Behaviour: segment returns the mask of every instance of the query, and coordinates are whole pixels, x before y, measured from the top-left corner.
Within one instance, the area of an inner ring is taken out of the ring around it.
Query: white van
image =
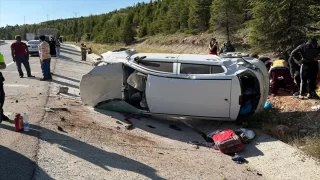
[[[262,110],[268,95],[269,79],[267,70],[263,62],[249,57],[245,57],[241,54],[228,54],[221,57],[213,55],[175,54],[139,53],[133,50],[124,50],[120,51],[112,51],[102,54],[103,63],[96,67],[82,78],[80,85],[81,97],[83,102],[87,105],[98,107],[102,104],[116,100],[125,102],[137,108],[141,114],[162,115],[186,119],[191,118],[195,118],[215,120],[227,120],[232,121],[240,117],[242,108],[245,108],[250,102],[250,111],[244,115],[251,115]]]

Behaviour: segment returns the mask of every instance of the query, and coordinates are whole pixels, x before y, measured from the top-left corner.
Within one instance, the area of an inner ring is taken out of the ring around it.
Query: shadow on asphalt
[[[79,55],[80,53],[80,51],[72,47],[66,46],[63,45],[63,47],[62,45],[60,49],[62,50],[66,50],[69,51],[78,52]]]
[[[51,75],[54,76],[65,79],[79,83],[80,83],[80,81],[76,79],[68,77],[67,77],[61,75],[55,74]]]
[[[65,152],[71,154],[98,166],[108,171],[111,171],[106,167],[110,167],[128,171],[134,172],[145,176],[151,179],[163,179],[156,174],[156,170],[149,166],[140,162],[134,160],[115,153],[105,151],[101,149],[78,140],[71,137],[65,134],[61,134],[46,128],[44,128],[34,125],[30,125],[31,131],[27,132],[20,132],[30,136],[34,136],[38,138],[43,141],[56,144],[60,146],[59,148]],[[12,131],[16,131],[13,126],[9,126],[5,124],[1,124],[2,128]],[[47,139],[43,136],[49,136],[53,139]],[[21,169],[17,168],[17,171],[21,172]],[[28,179],[24,177],[22,178],[16,178],[19,179]],[[40,131],[42,135],[38,135]]]
[[[60,54],[60,59],[58,60],[64,61],[78,63],[82,64],[91,65],[91,63],[90,62],[82,61],[80,60],[81,58],[79,55],[79,61],[74,60],[71,58],[61,55]]]
[[[53,80],[50,81],[57,84],[58,84],[62,86],[65,86],[74,88],[79,89],[79,86],[78,85],[74,85],[69,83],[64,82],[53,79]]]
[[[67,51],[63,49],[62,49],[59,51],[63,53],[75,55],[80,57],[81,56],[80,52],[74,52],[67,50]]]
[[[1,145],[0,146],[0,179],[6,180],[13,179],[32,179],[36,171],[41,174],[41,178],[44,179],[49,180],[53,180],[53,178],[52,178],[32,161],[28,158],[8,148]]]

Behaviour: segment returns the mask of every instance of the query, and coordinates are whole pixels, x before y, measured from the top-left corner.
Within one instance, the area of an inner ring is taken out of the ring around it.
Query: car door
[[[195,74],[190,73],[188,74],[181,74],[179,78],[148,75],[146,87],[146,97],[149,109],[151,113],[160,114],[164,114],[199,117],[224,118],[230,118],[230,96],[232,80],[227,78],[224,74],[217,76],[213,76],[210,74],[198,74],[202,71],[198,68],[197,70],[194,65],[193,67],[187,67],[187,69],[194,70]]]

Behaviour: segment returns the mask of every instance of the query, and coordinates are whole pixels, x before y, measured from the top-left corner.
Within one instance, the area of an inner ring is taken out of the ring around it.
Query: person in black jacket
[[[289,62],[290,72],[291,76],[294,81],[296,87],[295,89],[295,93],[293,95],[294,97],[298,97],[300,93],[300,86],[301,82],[300,71],[300,65],[301,57],[299,55],[295,54],[296,55],[290,55],[288,62]]]
[[[300,75],[301,79],[300,88],[299,98],[301,99],[308,98],[318,98],[318,97],[315,92],[316,88],[316,82],[319,69],[318,65],[318,61],[320,53],[320,48],[315,38],[313,38],[305,44],[302,44],[292,51],[291,55],[294,61],[300,68]],[[308,93],[307,95],[305,94]]]
[[[5,80],[1,72],[0,73],[0,124],[3,120],[6,121],[10,119],[8,117],[4,115],[3,108],[3,107],[5,100],[5,95],[4,88],[4,84],[3,84]],[[4,58],[4,57],[1,53],[0,51],[0,69],[4,69],[6,68],[6,64]]]

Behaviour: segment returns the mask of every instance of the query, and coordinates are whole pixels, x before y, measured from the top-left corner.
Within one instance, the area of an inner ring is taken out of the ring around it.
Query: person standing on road
[[[43,35],[41,36],[40,37],[39,54],[40,60],[43,76],[43,78],[39,80],[41,81],[45,81],[53,79],[52,78],[50,70],[50,63],[51,59],[50,52],[50,46],[45,40],[45,36]]]
[[[21,40],[21,36],[17,35],[16,37],[15,35],[16,42],[12,43],[11,46],[11,52],[14,63],[15,61],[16,63],[20,78],[23,78],[24,76],[21,66],[23,64],[27,72],[27,76],[30,77],[35,77],[31,75],[31,70],[29,62],[29,51],[27,45],[23,42]]]
[[[6,121],[10,119],[8,117],[4,115],[3,111],[3,107],[5,99],[5,94],[4,90],[3,83],[5,80],[1,72],[0,73],[0,123],[4,120]],[[2,53],[0,51],[0,69],[4,69],[6,68],[6,64]]]
[[[59,38],[58,38],[56,42],[56,58],[59,58],[60,56],[60,48],[61,44]]]
[[[87,48],[85,44],[83,43],[81,43],[81,53],[82,61],[86,61],[87,52]]]
[[[301,78],[300,89],[299,97],[300,99],[309,98],[318,98],[315,91],[316,89],[316,82],[318,74],[319,69],[318,65],[318,61],[320,53],[320,48],[315,38],[313,38],[305,44],[302,44],[292,51],[291,56],[293,56],[300,67],[300,74]],[[299,59],[296,57],[300,57]],[[298,60],[301,59],[300,61]],[[308,89],[308,94],[307,92]]]

